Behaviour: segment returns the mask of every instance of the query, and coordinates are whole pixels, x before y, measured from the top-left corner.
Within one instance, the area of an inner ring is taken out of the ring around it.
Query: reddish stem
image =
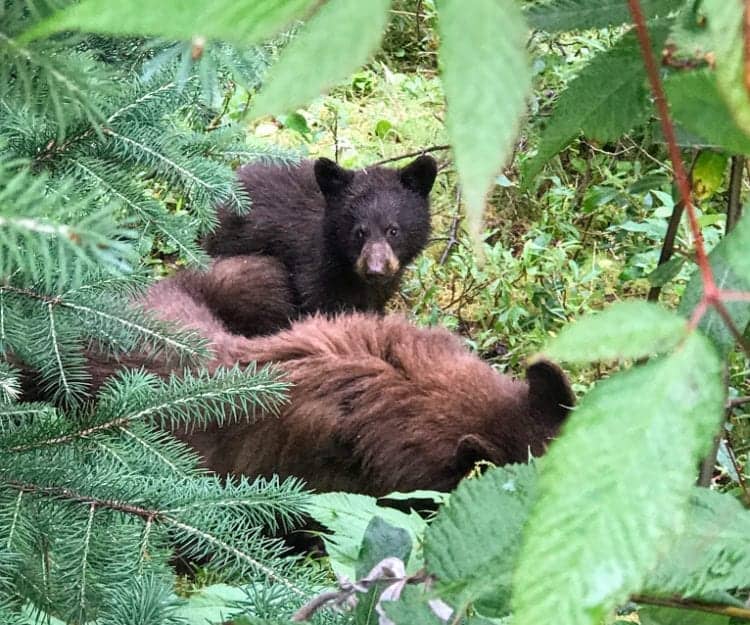
[[[716,285],[705,247],[695,208],[692,200],[690,186],[678,146],[666,99],[659,74],[643,12],[639,0],[628,0],[630,11],[634,20],[647,74],[650,82],[663,133],[666,141],[678,189],[688,217],[689,224],[695,243],[696,260],[702,275],[704,289],[703,300],[707,306],[712,306],[719,300],[720,292]],[[700,313],[705,313],[705,307]]]

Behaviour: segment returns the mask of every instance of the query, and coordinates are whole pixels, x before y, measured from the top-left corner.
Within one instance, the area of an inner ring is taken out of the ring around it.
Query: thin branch
[[[669,221],[667,231],[663,243],[657,267],[663,265],[671,259],[674,253],[674,246],[677,234],[684,210],[685,206],[683,200],[678,200],[675,204]],[[663,287],[655,285],[650,288],[647,298],[648,301],[658,301],[662,288]],[[698,155],[694,155],[690,170],[692,179],[692,172]]]
[[[729,400],[727,407],[731,409],[741,406],[745,404],[750,403],[750,396],[744,396],[735,398]]]
[[[87,495],[80,494],[70,489],[59,487],[42,487],[35,485],[10,480],[4,482],[5,485],[20,492],[45,495],[77,502],[121,512],[147,519],[154,519],[162,517],[162,513],[157,510],[152,510],[118,501],[106,499],[101,499]]]
[[[700,226],[692,199],[689,181],[680,153],[659,73],[645,19],[639,0],[628,0],[631,14],[635,23],[643,58],[659,116],[662,129],[667,145],[681,199],[688,214],[688,219],[694,242],[697,263],[703,279],[704,293],[703,297],[709,306],[717,302],[719,293],[707,255]]]
[[[640,595],[632,595],[631,600],[637,603],[649,605],[668,607],[686,610],[692,610],[718,614],[730,617],[750,620],[750,609],[742,607],[704,602],[696,600],[684,599],[680,597],[665,598]]]
[[[735,340],[748,357],[750,359],[750,343],[736,326],[723,301],[720,299],[713,303],[715,309],[722,319]]]
[[[456,204],[449,231],[448,241],[442,253],[439,261],[439,265],[444,265],[447,260],[452,249],[458,242],[457,236],[458,226],[460,222],[461,196],[460,188],[457,188],[456,195]]]
[[[740,467],[736,457],[736,455],[730,440],[728,437],[725,441],[726,448],[743,493],[743,499],[746,506],[750,505],[750,491],[748,491],[748,487],[745,479],[743,471]]]
[[[745,156],[733,156],[731,160],[732,164],[731,169],[726,220],[726,232],[729,233],[734,227],[739,220],[741,213],[741,198],[743,171],[745,160]]]
[[[452,146],[448,145],[436,145],[424,149],[381,160],[371,164],[371,166],[377,166],[401,160],[412,157],[419,156],[432,152],[448,150]]]

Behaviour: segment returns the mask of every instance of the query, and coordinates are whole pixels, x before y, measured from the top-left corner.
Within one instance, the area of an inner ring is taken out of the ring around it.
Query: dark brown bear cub
[[[269,416],[254,423],[240,423],[182,435],[205,459],[205,467],[222,474],[299,476],[317,491],[341,490],[379,496],[392,492],[422,489],[451,490],[477,461],[486,460],[499,464],[527,461],[529,454],[541,455],[550,439],[556,435],[575,400],[566,378],[557,366],[544,360],[529,366],[525,383],[499,374],[473,354],[454,335],[443,329],[419,329],[401,317],[352,314],[329,319],[317,316],[294,324],[290,330],[236,344],[231,354],[241,362],[278,363],[292,383],[290,399],[279,416]]]
[[[382,312],[387,301],[397,288],[404,269],[425,247],[430,229],[429,196],[437,171],[435,160],[423,155],[401,169],[373,167],[357,171],[347,170],[324,158],[292,166],[255,163],[241,167],[238,171],[239,179],[251,198],[252,206],[248,215],[238,215],[225,209],[219,211],[220,227],[205,240],[205,248],[213,256],[260,254],[273,257],[281,261],[288,271],[295,305],[300,314],[357,310]]]

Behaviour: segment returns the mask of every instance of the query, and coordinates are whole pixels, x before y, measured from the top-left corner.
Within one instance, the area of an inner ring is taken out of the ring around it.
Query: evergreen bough
[[[206,565],[222,579],[273,587],[276,614],[283,617],[308,598],[317,576],[283,553],[283,544],[270,536],[299,522],[308,497],[298,480],[220,480],[199,469],[196,455],[167,431],[172,428],[254,418],[257,407],[272,413],[284,398],[286,385],[273,369],[236,368],[207,373],[200,367],[208,353],[205,342],[190,332],[178,331],[127,304],[149,281],[141,259],[154,249],[173,251],[185,263],[199,265],[206,260],[195,240],[213,226],[215,205],[222,203],[242,212],[249,202],[235,181],[231,165],[260,158],[291,159],[291,155],[268,146],[249,144],[240,130],[225,124],[218,106],[230,82],[251,89],[257,85],[271,52],[268,48],[237,49],[217,43],[195,61],[191,44],[65,35],[27,42],[22,34],[54,11],[72,3],[64,0],[1,0],[0,5],[0,349],[6,358],[0,367],[0,617],[2,623],[46,622],[159,625],[185,622],[175,612],[182,600],[175,595],[174,555]],[[164,381],[145,371],[125,371],[109,381],[93,402],[84,354],[90,348],[114,356],[135,350],[156,356],[162,351],[186,370]],[[21,402],[19,362],[39,372],[45,403]]]

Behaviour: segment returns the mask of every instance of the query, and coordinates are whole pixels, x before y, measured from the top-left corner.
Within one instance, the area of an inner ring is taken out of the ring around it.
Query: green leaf
[[[445,623],[433,613],[428,603],[428,596],[419,588],[406,586],[404,589],[398,601],[391,601],[383,602],[382,605],[386,613],[395,624],[402,625],[445,625]]]
[[[707,338],[693,332],[675,353],[616,374],[600,383],[585,397],[566,425],[564,435],[553,443],[542,465],[538,498],[526,527],[526,533],[513,585],[514,625],[535,625],[547,621],[553,613],[556,625],[584,625],[597,623],[606,612],[640,589],[648,572],[655,566],[668,539],[683,528],[688,500],[692,492],[697,462],[707,451],[722,419],[724,396],[722,364]]]
[[[355,569],[366,530],[372,518],[379,516],[391,525],[402,528],[408,531],[413,545],[417,546],[410,559],[408,571],[416,571],[422,564],[421,540],[426,528],[426,522],[415,511],[407,514],[398,510],[379,506],[375,498],[357,494],[335,492],[314,495],[307,511],[315,520],[334,532],[333,536],[323,535],[332,568],[337,575],[356,579]]]
[[[702,7],[706,14],[715,57],[716,72],[718,88],[730,110],[738,126],[743,129],[746,135],[750,134],[750,96],[744,84],[744,54],[743,19],[744,3],[736,0],[704,0]]]
[[[488,470],[481,478],[463,481],[453,493],[449,504],[443,507],[428,528],[425,537],[425,560],[428,572],[436,575],[442,584],[455,595],[456,605],[464,605],[479,600],[485,614],[498,617],[506,615],[509,610],[511,576],[521,541],[521,535],[536,489],[536,471],[534,465],[514,465]]]
[[[41,22],[25,34],[23,39],[28,40],[67,30],[125,35],[149,35],[181,40],[188,40],[195,36],[239,43],[247,45],[269,38],[294,19],[299,17],[314,4],[314,0],[182,0],[178,2],[151,2],[147,0],[130,0],[126,2],[112,3],[105,0],[83,0]]]
[[[388,557],[395,557],[407,564],[412,548],[412,541],[408,531],[402,528],[396,527],[386,522],[380,516],[375,516],[371,520],[365,531],[356,569],[356,578],[361,579],[367,576],[375,565]]]
[[[647,277],[652,286],[662,287],[679,275],[679,274],[687,259],[683,256],[676,256],[662,264],[657,266]]]
[[[240,588],[223,584],[215,584],[201,588],[196,592],[191,594],[184,605],[177,609],[174,614],[178,618],[189,625],[205,625],[209,623],[221,623],[227,620],[233,615],[241,611],[241,603],[247,601],[247,593]]]
[[[446,123],[453,147],[458,173],[466,203],[469,230],[476,242],[480,230],[485,197],[499,171],[507,162],[511,154],[521,119],[526,109],[526,98],[531,86],[531,76],[525,45],[527,26],[514,0],[473,0],[469,11],[464,0],[439,0],[438,5],[438,27],[441,40],[440,55],[442,67],[442,81],[447,101]]]
[[[639,611],[639,620],[641,625],[728,625],[730,621],[729,617],[717,614],[711,614],[701,611],[652,606],[644,606]]]
[[[622,135],[646,120],[650,111],[645,72],[638,42],[634,33],[628,33],[610,49],[597,55],[568,85],[557,101],[554,112],[541,136],[537,154],[524,164],[523,176],[527,183],[540,172],[544,164],[563,149],[582,131],[585,136],[603,142],[619,139]],[[654,50],[660,50],[666,38],[667,28],[663,25],[650,29]]]
[[[656,304],[638,300],[630,300],[614,304],[601,312],[586,316],[578,321],[563,328],[559,335],[548,344],[542,353],[554,360],[583,363],[605,360],[636,358],[669,351],[686,338],[687,326],[684,319]]]
[[[648,577],[643,588],[644,594],[677,595],[709,600],[717,593],[750,586],[750,514],[734,496],[696,487],[692,495],[685,528],[669,551],[663,555],[658,565]]]
[[[719,93],[715,73],[708,70],[674,73],[666,79],[664,85],[674,119],[685,129],[697,135],[707,143],[737,154],[750,154],[750,138],[737,125],[729,109]]]
[[[717,192],[723,184],[729,158],[726,153],[712,150],[703,150],[696,159],[693,165],[691,178],[693,193],[696,199],[701,201],[707,199]]]
[[[387,22],[390,0],[328,0],[305,25],[296,37],[283,51],[278,60],[270,69],[264,87],[257,97],[251,110],[251,116],[284,113],[308,102],[327,89],[344,79],[357,68],[365,63],[379,42]]]
[[[534,28],[555,32],[578,29],[601,28],[633,21],[627,3],[620,0],[554,0],[548,4],[531,6],[525,13],[530,25]],[[683,0],[641,0],[641,6],[648,17],[664,16],[677,9],[683,4]]]
[[[738,291],[750,291],[750,213],[750,207],[746,206],[742,217],[731,232],[714,248],[709,257],[717,285],[723,289]],[[722,354],[726,354],[734,347],[734,338],[719,315],[712,309],[704,315],[699,327],[715,344]],[[700,272],[696,270],[686,289],[679,307],[679,312],[686,316],[690,315],[702,297],[702,279]],[[750,302],[728,302],[726,307],[737,328],[742,332],[750,322]]]

